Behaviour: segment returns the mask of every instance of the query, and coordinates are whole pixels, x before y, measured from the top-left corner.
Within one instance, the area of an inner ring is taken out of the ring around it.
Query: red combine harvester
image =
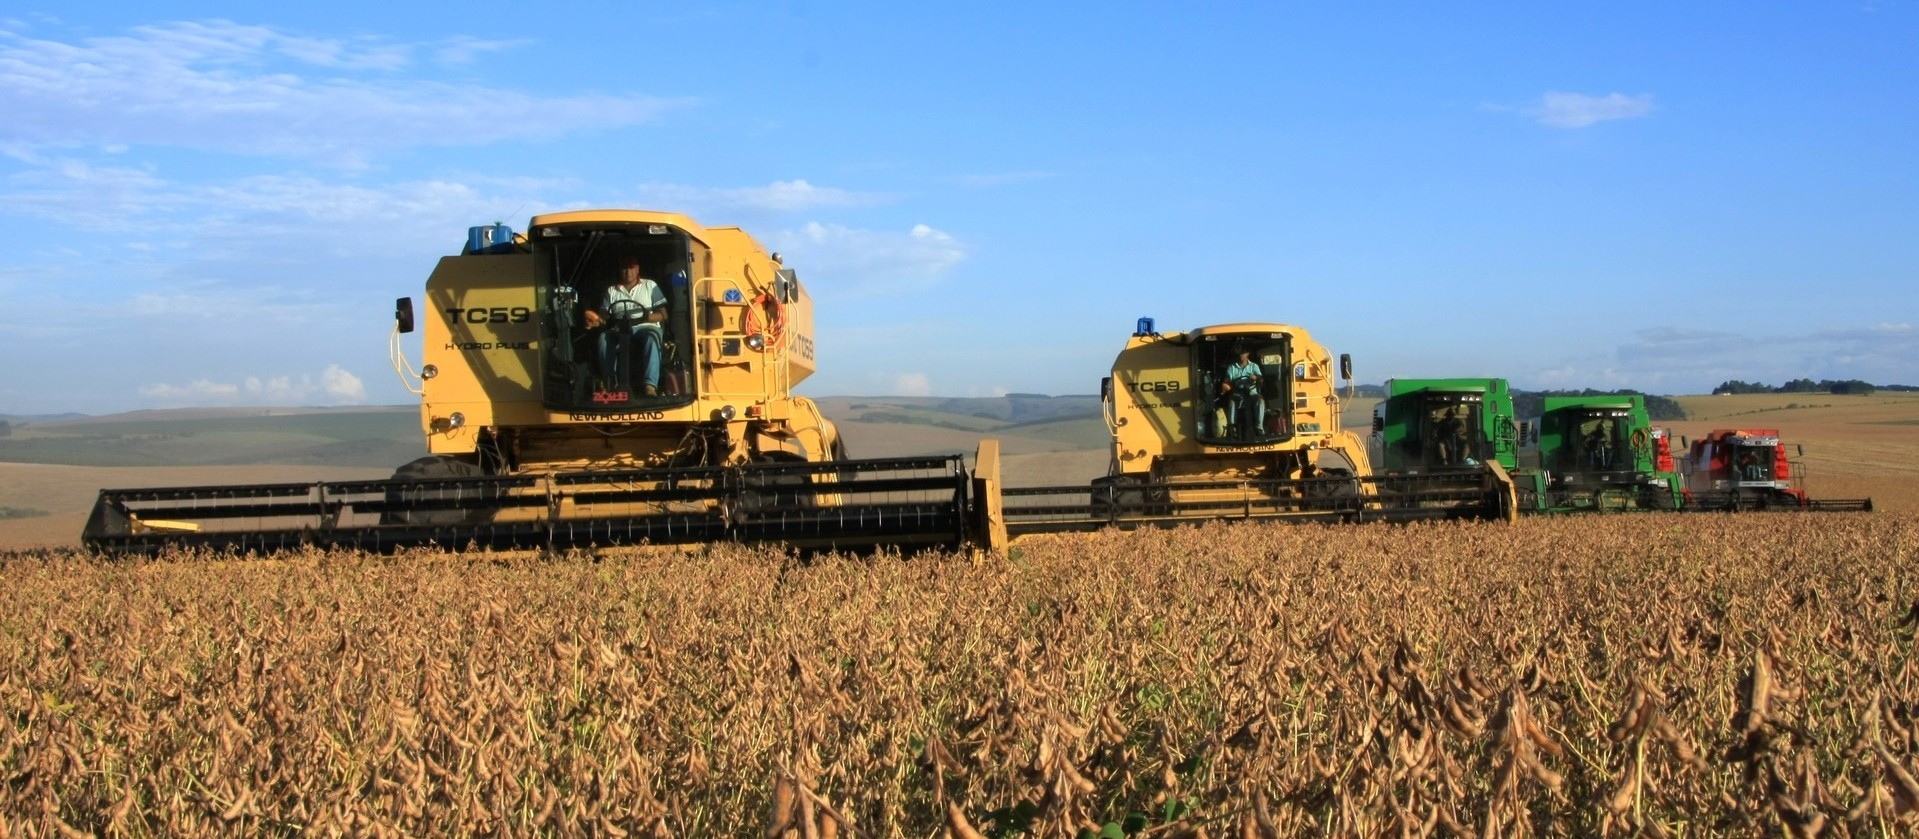
[[[1872,511],[1872,499],[1810,499],[1800,483],[1803,465],[1789,459],[1777,429],[1718,429],[1692,442],[1688,456],[1680,463],[1685,479],[1685,509],[1693,510],[1786,509],[1829,511]]]

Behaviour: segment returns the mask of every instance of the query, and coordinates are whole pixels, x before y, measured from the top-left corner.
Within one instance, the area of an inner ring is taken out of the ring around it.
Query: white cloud
[[[874,202],[877,198],[830,187],[817,187],[804,180],[774,182],[765,188],[730,190],[725,193],[743,206],[754,209],[788,212],[823,207],[845,207]]]
[[[956,185],[969,188],[986,189],[1021,184],[1050,179],[1056,177],[1055,173],[1043,171],[1017,171],[1013,172],[965,174],[952,177],[947,180]]]
[[[902,396],[928,396],[932,394],[932,389],[929,376],[924,373],[913,372],[897,374],[894,378],[893,385],[893,395]]]
[[[475,175],[462,181],[420,180],[366,186],[299,175],[261,175],[203,184],[178,183],[159,177],[148,167],[105,167],[63,157],[34,156],[30,168],[0,182],[0,215],[16,214],[90,230],[129,232],[173,245],[189,238],[201,244],[194,250],[205,252],[206,242],[221,240],[256,242],[281,234],[307,236],[350,218],[356,225],[353,235],[364,244],[368,236],[416,237],[421,229],[461,230],[492,212],[542,206],[539,195],[573,188],[571,182]],[[149,242],[122,237],[128,247],[152,246]]]
[[[239,394],[239,386],[229,383],[217,383],[209,380],[201,379],[179,386],[162,383],[139,387],[140,395],[164,404],[201,404],[210,400],[225,403]]]
[[[1915,331],[1912,324],[1882,322],[1871,326],[1848,329],[1825,330],[1815,333],[1815,337],[1839,340],[1879,340],[1888,338],[1912,336]]]
[[[905,232],[867,230],[812,222],[799,231],[781,231],[770,238],[790,257],[787,264],[808,266],[809,275],[831,277],[830,292],[817,292],[860,297],[887,296],[931,287],[967,257],[966,247],[951,235],[925,224],[917,224]]]
[[[1543,95],[1538,103],[1525,111],[1541,124],[1557,128],[1583,128],[1600,122],[1649,116],[1654,111],[1654,97],[1650,93],[1632,96],[1616,93],[1600,96],[1554,91],[1549,91]]]
[[[580,93],[563,97],[536,96],[497,88],[394,78],[387,72],[410,65],[412,52],[433,46],[306,38],[268,27],[209,20],[138,27],[123,35],[66,42],[28,38],[0,29],[0,113],[0,144],[11,147],[164,146],[260,155],[292,155],[352,166],[374,153],[423,146],[482,145],[499,140],[541,138],[645,122],[682,102],[651,96]],[[503,47],[505,42],[450,42],[440,49],[456,54]]]
[[[1520,386],[1553,388],[1628,387],[1655,393],[1706,393],[1722,382],[1735,379],[1777,385],[1797,378],[1844,380],[1857,379],[1876,384],[1919,384],[1919,331],[1904,323],[1882,323],[1877,325],[1802,333],[1749,334],[1671,326],[1643,329],[1611,352],[1573,358],[1545,359],[1546,365],[1527,374]]]
[[[1635,341],[1619,346],[1619,354],[1622,360],[1632,362],[1650,358],[1662,358],[1670,356],[1682,356],[1699,359],[1716,358],[1744,355],[1751,350],[1754,338],[1736,333],[1688,327],[1663,326],[1639,330]]]
[[[105,323],[121,324],[115,333],[155,341],[195,340],[196,328],[222,337],[243,333],[267,339],[292,334],[330,334],[380,323],[371,313],[398,293],[416,293],[435,260],[460,246],[466,226],[501,219],[523,224],[522,210],[539,213],[551,205],[540,196],[577,190],[570,182],[478,175],[456,180],[421,180],[362,185],[299,175],[268,175],[203,184],[168,181],[140,168],[99,166],[41,155],[28,171],[0,177],[0,222],[57,230],[59,235],[22,237],[0,275],[0,284],[20,306],[0,307],[0,331],[69,347],[83,343]],[[133,377],[119,392],[130,396],[138,385],[177,375],[169,371]],[[212,375],[216,368],[186,368]]]
[[[329,365],[321,375],[321,388],[325,394],[339,401],[349,403],[359,403],[366,399],[366,389],[364,383],[356,376],[337,365]]]
[[[215,21],[205,24],[186,23],[174,25],[182,28],[193,27],[210,34],[207,40],[217,45],[224,31],[241,30],[258,36],[247,40],[257,48],[265,48],[302,62],[325,68],[391,71],[402,69],[411,64],[413,46],[400,44],[385,44],[364,39],[349,40],[312,38],[284,35],[266,27],[241,27],[225,21]],[[166,28],[142,27],[135,32],[149,32],[162,38],[175,34]]]
[[[335,405],[364,403],[367,395],[365,386],[358,377],[336,364],[328,366],[317,379],[309,374],[262,377],[247,377],[237,383],[198,379],[184,385],[158,383],[140,387],[138,394],[161,407],[191,406],[204,407],[242,405]]]
[[[491,40],[474,38],[469,36],[453,36],[437,46],[435,56],[438,61],[447,64],[465,64],[486,53],[512,50],[534,44],[531,40],[525,39]]]
[[[803,179],[788,181],[776,181],[766,186],[750,187],[709,188],[660,183],[642,184],[637,190],[643,201],[658,206],[678,208],[691,213],[730,216],[745,212],[795,212],[821,208],[839,208],[877,205],[891,200],[889,196],[814,185]]]

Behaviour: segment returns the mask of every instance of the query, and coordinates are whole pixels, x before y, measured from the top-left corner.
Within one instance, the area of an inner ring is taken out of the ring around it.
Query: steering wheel
[[[608,305],[607,319],[610,325],[630,327],[645,323],[649,311],[647,307],[634,300],[622,298],[614,301]]]

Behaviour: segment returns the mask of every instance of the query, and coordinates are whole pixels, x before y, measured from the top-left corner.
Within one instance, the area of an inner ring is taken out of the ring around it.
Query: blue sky
[[[1354,360],[1362,383],[1398,376],[1506,376],[1519,388],[1631,387],[1656,393],[1700,393],[1729,378],[1779,383],[1798,376],[1919,384],[1919,6],[1913,2],[1520,4],[1015,3],[381,4],[151,3],[9,5],[0,15],[0,347],[0,413],[103,412],[176,406],[407,404],[385,352],[393,298],[417,294],[437,258],[459,250],[468,226],[575,207],[682,210],[709,225],[740,225],[786,256],[815,295],[822,371],[802,388],[815,395],[1090,393],[1141,315],[1170,330],[1245,319],[1295,323]]]

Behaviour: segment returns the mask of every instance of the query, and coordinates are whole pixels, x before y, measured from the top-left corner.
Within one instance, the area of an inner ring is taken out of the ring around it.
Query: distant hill
[[[1050,396],[1034,394],[1010,394],[998,397],[823,397],[817,400],[824,410],[835,418],[854,419],[869,415],[903,411],[939,414],[994,421],[989,426],[1006,423],[1031,423],[1085,417],[1098,417],[1101,403],[1096,395],[1076,395]],[[953,427],[975,427],[971,422]]]
[[[105,467],[275,465],[391,468],[426,454],[417,407],[364,407],[323,409],[210,408],[135,412],[103,416],[69,415],[8,420],[0,437],[0,462]],[[1008,452],[1103,450],[1108,438],[1096,395],[1015,394],[998,397],[825,397],[817,400],[825,414],[846,429],[850,448],[864,457],[884,452],[970,451],[982,437],[999,437]]]
[[[0,422],[0,462],[82,466],[182,466],[277,465],[391,468],[426,454],[416,406],[346,408],[189,409],[108,415],[12,416]],[[971,451],[982,438],[997,438],[1006,453],[1104,452],[1111,442],[1098,397],[1092,394],[1051,395],[1019,393],[992,397],[831,396],[815,398],[825,415],[839,424],[856,457]],[[1382,386],[1358,385],[1356,398],[1346,402],[1345,423],[1363,434]],[[1537,417],[1544,395],[1602,393],[1601,391],[1514,391],[1519,417]],[[1645,399],[1655,421],[1688,420],[1689,416],[1674,398],[1648,395]],[[1745,408],[1722,400],[1754,397],[1681,397],[1691,404],[1712,406],[1706,413],[1718,415],[1736,407],[1742,412],[1787,405]]]
[[[61,413],[63,414],[33,415],[0,414],[0,421],[13,425],[49,422],[59,422],[86,418],[90,415],[78,413]]]
[[[417,408],[375,408],[307,409],[192,409],[176,411],[147,411],[106,416],[75,416],[54,420],[9,421],[0,440],[0,461],[81,466],[185,466],[267,464],[391,467],[426,454]]]

